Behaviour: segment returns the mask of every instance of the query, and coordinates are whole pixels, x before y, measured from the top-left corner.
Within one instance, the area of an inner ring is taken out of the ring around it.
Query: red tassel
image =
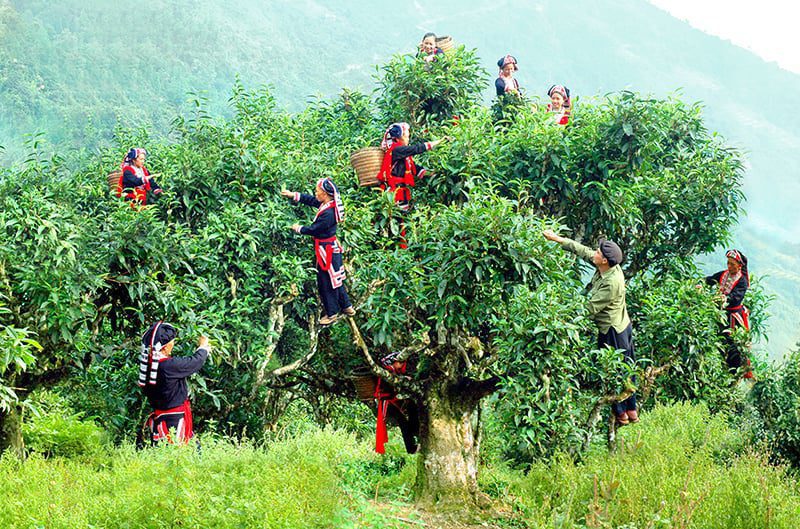
[[[388,440],[388,435],[385,420],[388,402],[379,398],[378,401],[378,409],[376,431],[376,442],[375,451],[380,454],[385,454],[385,444]]]

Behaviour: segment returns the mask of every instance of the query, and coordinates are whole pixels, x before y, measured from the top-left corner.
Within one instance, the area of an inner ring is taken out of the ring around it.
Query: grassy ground
[[[34,454],[23,462],[7,455],[0,459],[0,528],[151,527],[380,528],[385,529],[416,528],[470,529],[475,528],[726,528],[795,528],[800,516],[800,486],[785,468],[771,466],[724,417],[713,417],[701,406],[675,405],[644,414],[640,424],[623,429],[621,446],[612,455],[599,446],[579,463],[562,456],[538,463],[526,473],[489,463],[482,469],[481,486],[493,499],[493,507],[475,518],[466,519],[420,511],[410,502],[415,470],[414,457],[403,454],[396,434],[385,457],[371,453],[370,443],[343,432],[310,430],[262,447],[204,438],[202,450],[168,447],[138,452],[128,445],[68,458],[45,458]]]

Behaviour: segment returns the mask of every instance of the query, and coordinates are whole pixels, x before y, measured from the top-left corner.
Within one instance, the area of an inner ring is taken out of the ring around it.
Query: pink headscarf
[[[123,164],[130,164],[141,154],[147,155],[147,151],[143,148],[133,148],[129,150],[124,159]]]
[[[548,96],[552,97],[553,93],[557,93],[561,94],[565,101],[567,100],[567,95],[565,87],[561,85],[553,85],[548,92]]]
[[[405,122],[398,122],[400,123],[395,123],[389,126],[385,132],[380,147],[387,151],[405,133],[410,130],[410,125]]]
[[[510,55],[506,55],[497,62],[499,68],[501,72],[504,67],[509,64],[513,64],[515,71],[519,70],[516,58]]]

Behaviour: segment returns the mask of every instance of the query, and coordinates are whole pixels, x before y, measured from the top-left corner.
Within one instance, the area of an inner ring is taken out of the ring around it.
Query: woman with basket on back
[[[377,176],[381,189],[391,191],[394,195],[394,200],[401,212],[408,212],[411,207],[411,193],[410,188],[415,186],[417,180],[423,177],[427,170],[415,164],[413,156],[420,154],[433,149],[449,137],[444,137],[431,142],[422,142],[409,145],[410,133],[410,124],[403,122],[392,124],[384,134],[381,146],[385,150],[382,164]],[[400,248],[407,248],[404,226],[401,222]]]
[[[147,154],[146,150],[142,148],[132,148],[126,155],[120,167],[121,171],[119,177],[116,189],[116,196],[131,201],[134,208],[137,205],[147,205],[147,192],[151,191],[154,195],[158,195],[162,193],[162,189],[158,184],[144,165]]]

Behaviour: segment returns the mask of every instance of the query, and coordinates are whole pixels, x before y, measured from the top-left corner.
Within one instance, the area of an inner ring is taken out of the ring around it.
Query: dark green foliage
[[[451,119],[465,112],[482,99],[481,94],[486,84],[487,72],[481,68],[476,50],[466,50],[464,46],[460,46],[451,53],[437,56],[436,61],[426,62],[422,58],[409,55],[396,56],[381,68],[382,72],[379,78],[379,93],[377,101],[383,120],[388,124],[401,121],[407,122],[414,128],[429,125]]]
[[[705,130],[699,105],[690,106],[678,99],[658,100],[623,91],[595,105],[583,101],[566,127],[554,126],[548,114],[524,108],[504,133],[493,133],[488,113],[474,114],[447,133],[455,137],[455,144],[437,159],[442,168],[439,178],[448,180],[449,185],[476,186],[476,181],[464,184],[465,177],[486,176],[477,182],[495,182],[501,193],[512,196],[543,214],[564,218],[563,222],[575,230],[573,238],[593,242],[603,236],[617,241],[626,251],[626,275],[634,275],[640,271],[667,268],[672,260],[710,251],[725,239],[743,196],[739,188],[743,166],[740,155]]]
[[[776,456],[789,462],[795,467],[800,466],[800,418],[797,413],[800,408],[800,349],[787,356],[785,363],[780,368],[760,369],[758,380],[749,396],[763,423],[763,427],[757,434],[765,441]]]
[[[354,396],[346,377],[363,362],[347,326],[341,324],[309,336],[317,314],[310,242],[287,230],[293,222],[308,224],[315,212],[279,197],[282,189],[311,192],[317,177],[334,176],[347,204],[347,219],[340,227],[349,275],[348,288],[359,312],[356,320],[374,357],[405,347],[416,347],[414,380],[426,389],[445,380],[466,399],[475,401],[501,387],[498,409],[512,456],[525,461],[568,444],[576,449],[592,433],[586,417],[598,397],[622,388],[630,372],[613,351],[593,351],[594,331],[583,312],[579,276],[572,260],[540,235],[560,215],[588,243],[603,233],[619,239],[642,286],[632,285],[632,307],[641,359],[637,370],[680,356],[686,371],[667,374],[654,399],[696,398],[722,409],[729,378],[722,369],[705,297],[680,281],[651,281],[668,263],[706,249],[727,233],[738,203],[739,157],[705,132],[697,109],[676,100],[653,100],[630,94],[612,96],[595,106],[585,101],[568,128],[554,126],[545,114],[524,107],[505,130],[496,130],[489,109],[474,105],[482,74],[476,67],[474,53],[461,50],[426,69],[424,62],[397,58],[387,66],[377,104],[357,91],[344,91],[332,100],[316,100],[298,115],[280,110],[268,90],[247,91],[237,83],[230,102],[234,115],[230,120],[212,119],[201,96],[194,99],[192,110],[174,120],[171,141],[158,141],[139,129],[120,128],[118,145],[76,171],[66,171],[58,158],[47,158],[36,143],[27,162],[3,175],[0,219],[8,235],[0,248],[12,326],[36,332],[45,348],[23,386],[28,390],[60,380],[81,380],[92,396],[72,402],[103,418],[116,438],[133,435],[147,412],[133,384],[139,333],[154,318],[170,319],[179,329],[177,354],[189,354],[198,333],[209,333],[215,348],[211,361],[193,385],[198,428],[262,438],[294,399],[306,399],[318,421],[329,422],[342,405],[335,398]],[[435,173],[415,188],[416,208],[401,216],[388,194],[358,187],[349,163],[349,152],[377,142],[389,120],[404,119],[418,110],[402,82],[427,86],[434,78],[436,87],[452,87],[438,94],[462,116],[457,123],[430,118],[428,135],[455,137],[420,160]],[[149,148],[149,165],[166,191],[154,206],[140,211],[107,196],[104,178],[133,143]],[[689,337],[664,333],[671,315],[662,308],[676,292]],[[401,217],[409,232],[409,251],[395,249]],[[302,367],[275,380],[268,372],[297,360]],[[654,202],[653,192],[674,188],[683,192]],[[688,229],[683,215],[703,218]],[[682,375],[693,381],[688,389],[679,382]],[[688,171],[697,185],[687,185]]]
[[[44,390],[26,401],[30,418],[24,422],[22,427],[26,450],[51,457],[64,457],[73,458],[94,456],[103,451],[108,440],[106,432],[90,418],[85,418],[82,412],[75,412],[61,396]]]

